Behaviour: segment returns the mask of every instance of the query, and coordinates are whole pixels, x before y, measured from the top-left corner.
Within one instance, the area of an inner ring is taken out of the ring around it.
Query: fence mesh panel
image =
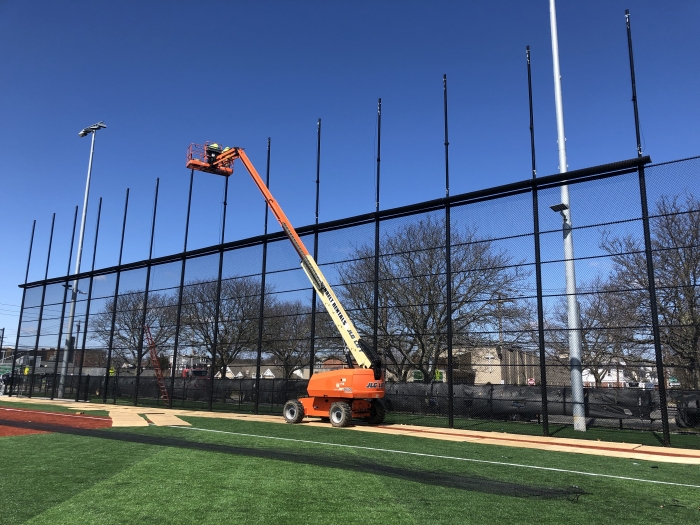
[[[542,422],[542,393],[546,391],[549,422],[572,424],[571,347],[579,338],[587,424],[660,429],[659,384],[668,388],[668,406],[673,426],[700,426],[700,157],[645,167],[649,217],[643,217],[638,172],[571,181],[567,186],[572,230],[565,228],[561,210],[562,186],[551,184],[536,189],[540,209],[533,210],[531,189],[456,198],[450,208],[449,267],[447,262],[446,209],[433,202],[382,215],[378,225],[379,253],[375,254],[375,219],[349,220],[326,226],[304,229],[303,241],[312,253],[317,242],[318,264],[364,338],[373,343],[376,316],[377,349],[385,366],[388,421],[446,425],[449,417],[464,428],[507,421]],[[213,248],[205,255],[188,254],[151,267],[147,288],[148,261],[120,269],[118,290],[116,272],[95,271],[89,299],[90,277],[80,279],[73,317],[73,337],[79,321],[82,331],[74,351],[67,346],[72,280],[33,283],[26,287],[15,359],[14,394],[54,396],[55,372],[65,380],[64,396],[120,402],[163,403],[143,332],[145,323],[152,331],[168,390],[172,389],[172,406],[280,413],[285,401],[304,394],[310,373],[345,367],[344,344],[307,279],[291,243],[277,234]],[[644,236],[645,220],[649,223],[663,377],[659,377]],[[574,247],[575,293],[566,290],[567,265],[563,239],[570,234]],[[538,298],[543,306],[544,355],[540,355]],[[539,260],[535,252],[534,211],[539,216]],[[536,269],[542,274],[542,298],[537,297]],[[375,317],[375,281],[378,289],[378,309]],[[449,273],[452,295],[446,296]],[[68,368],[61,368],[66,351]],[[453,399],[448,398],[450,375]]]

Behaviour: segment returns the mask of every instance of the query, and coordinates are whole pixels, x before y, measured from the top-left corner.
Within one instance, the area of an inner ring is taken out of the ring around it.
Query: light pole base
[[[574,416],[574,430],[576,431],[580,431],[584,432],[587,430],[586,425],[586,421],[585,416],[575,415]]]

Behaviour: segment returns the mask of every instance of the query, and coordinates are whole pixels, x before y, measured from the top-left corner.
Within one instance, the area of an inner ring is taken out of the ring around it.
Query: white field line
[[[257,438],[327,446],[406,455],[487,464],[540,470],[581,475],[595,477],[600,477],[621,480],[700,489],[700,485],[687,484],[628,477],[548,467],[467,458],[431,454],[353,445],[342,444],[287,438],[272,436],[268,436],[200,428],[179,426],[172,425],[170,428],[174,428],[223,434]]]

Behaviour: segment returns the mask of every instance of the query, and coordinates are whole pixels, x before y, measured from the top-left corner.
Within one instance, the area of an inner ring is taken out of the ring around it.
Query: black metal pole
[[[262,249],[261,289],[260,298],[258,336],[254,390],[254,412],[256,415],[259,411],[260,370],[261,366],[262,344],[264,331],[264,327],[266,275],[267,242],[269,207],[265,202],[264,227],[264,239]],[[270,185],[270,164],[271,138],[268,136],[267,147],[266,185],[269,190]],[[312,335],[313,333],[313,321],[312,323]],[[312,336],[312,346],[313,344],[313,334]]]
[[[78,386],[76,396],[76,402],[79,401],[81,387],[85,353],[87,333],[89,328],[89,320],[91,303],[94,280],[94,272],[99,233],[102,199],[101,196],[99,199],[97,217],[95,236],[91,268],[91,273],[88,290],[88,295],[86,305],[85,321],[83,329],[83,339],[81,347],[81,354],[78,379]],[[89,383],[86,387],[89,388]]]
[[[447,347],[447,366],[448,400],[448,424],[450,428],[454,428],[453,369],[453,365],[452,342],[453,338],[452,309],[452,282],[451,259],[451,220],[449,199],[445,206],[446,251],[446,281]],[[449,186],[449,161],[448,150],[449,146],[448,135],[448,108],[447,87],[446,74],[443,78],[444,104],[444,126],[445,166],[446,198],[448,200],[450,195]]]
[[[78,347],[78,340],[80,335],[81,323],[79,319],[78,319],[76,323],[76,336],[74,340],[73,341],[72,347],[73,351],[73,359],[75,359],[75,352]],[[80,383],[78,383],[78,388],[76,398],[76,402],[79,395],[79,391]],[[73,377],[71,377],[71,388],[73,385]]]
[[[15,373],[16,361],[18,350],[20,331],[23,318],[23,312],[26,295],[26,289],[27,288],[23,289],[23,294],[21,303],[15,347],[13,351],[12,365],[11,369],[10,384],[10,388],[7,396],[12,396],[16,378]],[[19,391],[16,395],[19,396]]]
[[[224,257],[224,250],[223,246],[225,238],[226,217],[227,207],[227,198],[229,182],[229,178],[227,175],[225,182],[221,236],[219,251],[219,262],[217,284],[215,312],[213,341],[212,342],[212,358],[210,372],[210,386],[208,400],[208,407],[210,411],[213,410],[214,384],[219,330],[220,304],[221,300],[221,285]]]
[[[100,223],[101,211],[102,199],[100,196],[98,204],[98,208],[96,224],[95,238],[93,250],[93,254],[91,266],[91,272],[94,272],[96,259],[96,253],[98,242]]]
[[[146,280],[144,294],[143,308],[140,326],[139,343],[137,350],[137,362],[135,386],[134,397],[134,406],[136,406],[138,401],[138,394],[141,370],[141,364],[143,359],[144,333],[144,328],[147,318],[148,302],[148,298],[150,283],[150,279],[152,266],[150,261],[152,260],[157,208],[159,185],[159,178],[157,178],[155,192],[153,208],[148,263],[146,273]]]
[[[32,397],[36,371],[36,362],[38,358],[39,341],[41,332],[43,314],[46,292],[46,284],[43,284],[37,327],[37,329],[34,352],[34,359],[32,365],[29,392],[29,397]],[[48,277],[49,266],[51,254],[53,236],[55,221],[55,213],[53,213],[52,218],[46,264],[44,281],[46,281]]]
[[[668,419],[666,384],[660,337],[655,277],[649,219],[648,204],[644,165],[640,163],[638,170],[644,236],[647,276],[649,288],[652,326],[658,382],[660,408],[662,421],[663,441],[664,446],[671,446]],[[636,83],[629,9],[625,12],[630,68],[636,139],[638,157],[642,158],[642,149],[636,87]]]
[[[173,351],[173,361],[171,371],[171,380],[169,396],[170,400],[170,407],[172,409],[174,392],[174,386],[177,367],[177,357],[179,346],[179,338],[181,326],[182,301],[183,296],[186,266],[186,256],[188,240],[192,194],[194,175],[194,169],[192,169],[190,179],[185,229],[183,252],[181,270],[180,281],[178,295],[178,301],[176,319],[176,327]]]
[[[155,230],[157,209],[159,188],[159,178],[156,179],[156,184],[154,200],[151,231],[149,251],[149,260],[151,260],[153,256],[153,251]]]
[[[56,358],[54,368],[51,394],[50,399],[54,400],[57,383],[58,365],[61,360],[60,357],[61,340],[63,335],[63,325],[65,313],[68,289],[69,288],[68,281],[70,273],[72,258],[72,252],[74,244],[76,230],[78,210],[78,205],[75,209],[74,217],[71,241],[66,277],[66,281],[63,285],[64,289],[60,322],[59,326],[58,339],[56,349]]]
[[[86,341],[87,327],[87,317],[89,314],[89,306],[86,311],[85,326],[83,332],[83,338],[81,346],[80,345],[81,353],[79,367],[78,381],[75,400],[77,402],[79,401],[81,389],[82,379],[82,374],[84,363],[85,345]],[[76,338],[76,348],[78,344],[78,339],[80,331],[80,322],[78,319],[78,335]],[[91,294],[93,280],[91,276],[89,288]],[[90,300],[88,296],[88,304]]]
[[[15,380],[15,373],[17,353],[18,353],[23,313],[26,295],[26,288],[23,288],[23,295],[21,303],[16,339],[15,348],[13,352],[13,358],[11,372],[11,380],[9,393],[9,397],[12,396]],[[33,223],[30,241],[28,257],[27,261],[24,284],[28,283],[28,274],[30,266],[33,244],[36,223],[35,219]]]
[[[536,179],[536,163],[535,146],[534,123],[534,118],[532,94],[531,71],[531,56],[530,47],[529,44],[526,48],[527,71],[528,75],[528,86],[529,108],[530,123],[529,128],[530,131],[531,159],[532,180]],[[536,188],[536,184],[532,186]]]
[[[541,262],[539,216],[538,193],[537,185],[533,183],[532,196],[534,241],[536,284],[538,325],[538,339],[540,370],[541,410],[541,418],[543,436],[549,436],[548,421],[548,401],[546,371],[546,362],[542,282]],[[534,121],[531,75],[531,60],[530,47],[526,45],[526,56],[527,60],[530,130],[532,178],[536,180],[536,167]]]
[[[381,151],[381,98],[379,98],[377,109],[377,146],[376,169],[375,225],[374,252],[374,286],[373,309],[373,344],[376,351],[379,355],[378,342],[379,308],[379,285],[380,251],[380,221],[379,217],[380,199],[380,173]]]
[[[642,149],[641,140],[639,119],[637,99],[636,88],[636,80],[635,76],[633,52],[629,10],[627,9],[625,12],[628,46],[631,80],[632,94],[636,139],[638,157],[642,157]]]
[[[120,268],[122,263],[123,250],[127,217],[129,196],[129,190],[127,187],[126,192],[121,235],[120,248],[118,262],[118,267],[116,275],[115,289],[113,298],[112,315],[109,340],[108,349],[103,397],[103,403],[106,403],[107,397],[111,366],[115,327],[118,304],[118,298],[121,272]]]
[[[320,171],[321,149],[321,119],[319,118],[317,124],[317,145],[316,168],[316,187],[315,218],[314,240],[313,255],[314,259],[318,264],[318,234],[319,214],[320,192]],[[311,306],[311,322],[310,345],[309,372],[309,378],[313,375],[314,371],[315,353],[316,326],[317,306],[317,294],[315,288],[312,287]]]
[[[319,220],[319,213],[320,191],[320,166],[321,144],[321,120],[319,117],[317,124],[317,148],[316,171],[316,193],[315,216],[315,224],[318,224]]]

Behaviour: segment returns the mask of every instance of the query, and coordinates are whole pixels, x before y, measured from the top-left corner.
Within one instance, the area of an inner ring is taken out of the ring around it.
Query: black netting
[[[449,267],[447,263],[446,210],[431,203],[379,220],[379,254],[375,254],[375,220],[319,228],[317,262],[364,339],[373,345],[376,319],[377,348],[386,369],[388,420],[468,427],[485,422],[543,422],[543,392],[546,396],[549,423],[572,424],[572,351],[579,345],[587,424],[656,429],[666,407],[675,429],[700,426],[700,157],[645,168],[649,219],[643,216],[638,172],[538,189],[540,260],[535,253],[533,194],[526,188],[516,194],[457,200],[450,210]],[[309,374],[346,366],[343,341],[319,300],[313,305],[313,289],[300,266],[299,256],[286,239],[252,239],[237,246],[152,266],[147,290],[147,268],[121,270],[115,303],[116,273],[95,272],[87,319],[87,294],[77,293],[73,316],[73,337],[81,324],[78,350],[68,352],[64,395],[126,402],[165,403],[143,335],[143,313],[156,343],[159,364],[173,405],[279,413],[285,401],[304,394]],[[48,284],[36,283],[26,289],[16,357],[15,392],[51,395],[65,350],[72,299],[64,283]],[[650,232],[660,347],[655,346],[650,283],[647,272],[645,218]],[[536,269],[541,270],[543,319],[539,320]],[[315,235],[307,230],[302,239],[313,254]],[[572,239],[573,259],[566,250],[566,237]],[[89,278],[78,284],[80,292],[88,291]],[[660,378],[657,357],[664,363],[664,375]],[[375,313],[375,282],[380,293]],[[36,357],[42,363],[31,373]],[[659,385],[669,388],[665,399]],[[447,294],[448,274],[452,295]]]

